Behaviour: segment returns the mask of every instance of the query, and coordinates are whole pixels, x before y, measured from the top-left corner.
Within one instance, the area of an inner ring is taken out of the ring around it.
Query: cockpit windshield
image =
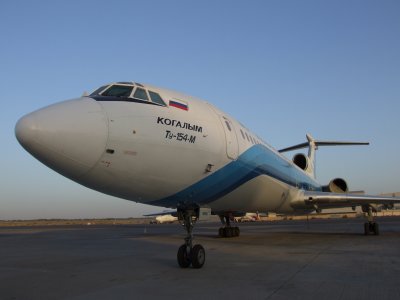
[[[137,88],[135,92],[133,97],[139,99],[148,101],[149,100],[147,94],[145,90],[141,88]]]
[[[143,85],[136,83],[123,82],[119,82],[113,84],[105,85],[97,89],[88,96],[98,101],[124,101],[131,102],[144,103],[163,106],[166,106],[165,102],[159,94],[153,91],[147,90]]]
[[[133,89],[133,86],[115,85],[113,85],[108,88],[108,89],[101,93],[102,96],[121,97],[129,97]]]

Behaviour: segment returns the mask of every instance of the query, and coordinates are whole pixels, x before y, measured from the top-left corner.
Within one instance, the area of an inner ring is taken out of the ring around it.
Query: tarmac
[[[236,238],[221,238],[217,236],[219,223],[197,223],[195,229],[195,242],[203,245],[206,250],[206,263],[202,269],[179,269],[176,259],[177,248],[183,243],[184,231],[179,224],[142,225],[124,225],[43,227],[16,227],[0,228],[0,299],[182,299],[381,299],[400,299],[400,217],[378,218],[381,236],[363,236],[363,218],[296,221],[260,222],[240,224],[241,236]]]

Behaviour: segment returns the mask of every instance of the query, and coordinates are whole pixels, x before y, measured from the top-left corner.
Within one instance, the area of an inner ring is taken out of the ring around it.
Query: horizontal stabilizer
[[[322,141],[314,140],[315,146],[337,146],[356,145],[369,145],[369,142],[359,142],[341,141]],[[281,149],[278,151],[282,153],[298,149],[307,148],[309,147],[309,142],[305,142],[300,144],[289,147],[282,149]]]

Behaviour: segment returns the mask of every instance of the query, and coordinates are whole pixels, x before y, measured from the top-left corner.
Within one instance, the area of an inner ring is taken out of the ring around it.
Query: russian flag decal
[[[188,104],[183,102],[184,101],[173,100],[169,100],[169,106],[172,106],[183,110],[188,111]]]

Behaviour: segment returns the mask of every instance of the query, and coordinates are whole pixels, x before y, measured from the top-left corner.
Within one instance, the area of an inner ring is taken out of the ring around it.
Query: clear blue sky
[[[342,177],[348,180],[351,190],[363,189],[370,193],[400,191],[400,1],[153,1],[29,1],[3,0],[0,9],[0,76],[2,113],[0,119],[2,171],[0,185],[0,219],[79,217],[119,217],[140,216],[144,212],[153,212],[159,209],[103,195],[83,187],[59,175],[38,162],[20,147],[14,136],[14,125],[22,115],[54,102],[76,97],[105,83],[116,81],[137,81],[173,89],[206,99],[236,118],[276,148],[303,142],[307,131],[319,139],[363,140],[372,142],[370,147],[321,148],[317,154],[317,178],[324,183],[335,177]]]

